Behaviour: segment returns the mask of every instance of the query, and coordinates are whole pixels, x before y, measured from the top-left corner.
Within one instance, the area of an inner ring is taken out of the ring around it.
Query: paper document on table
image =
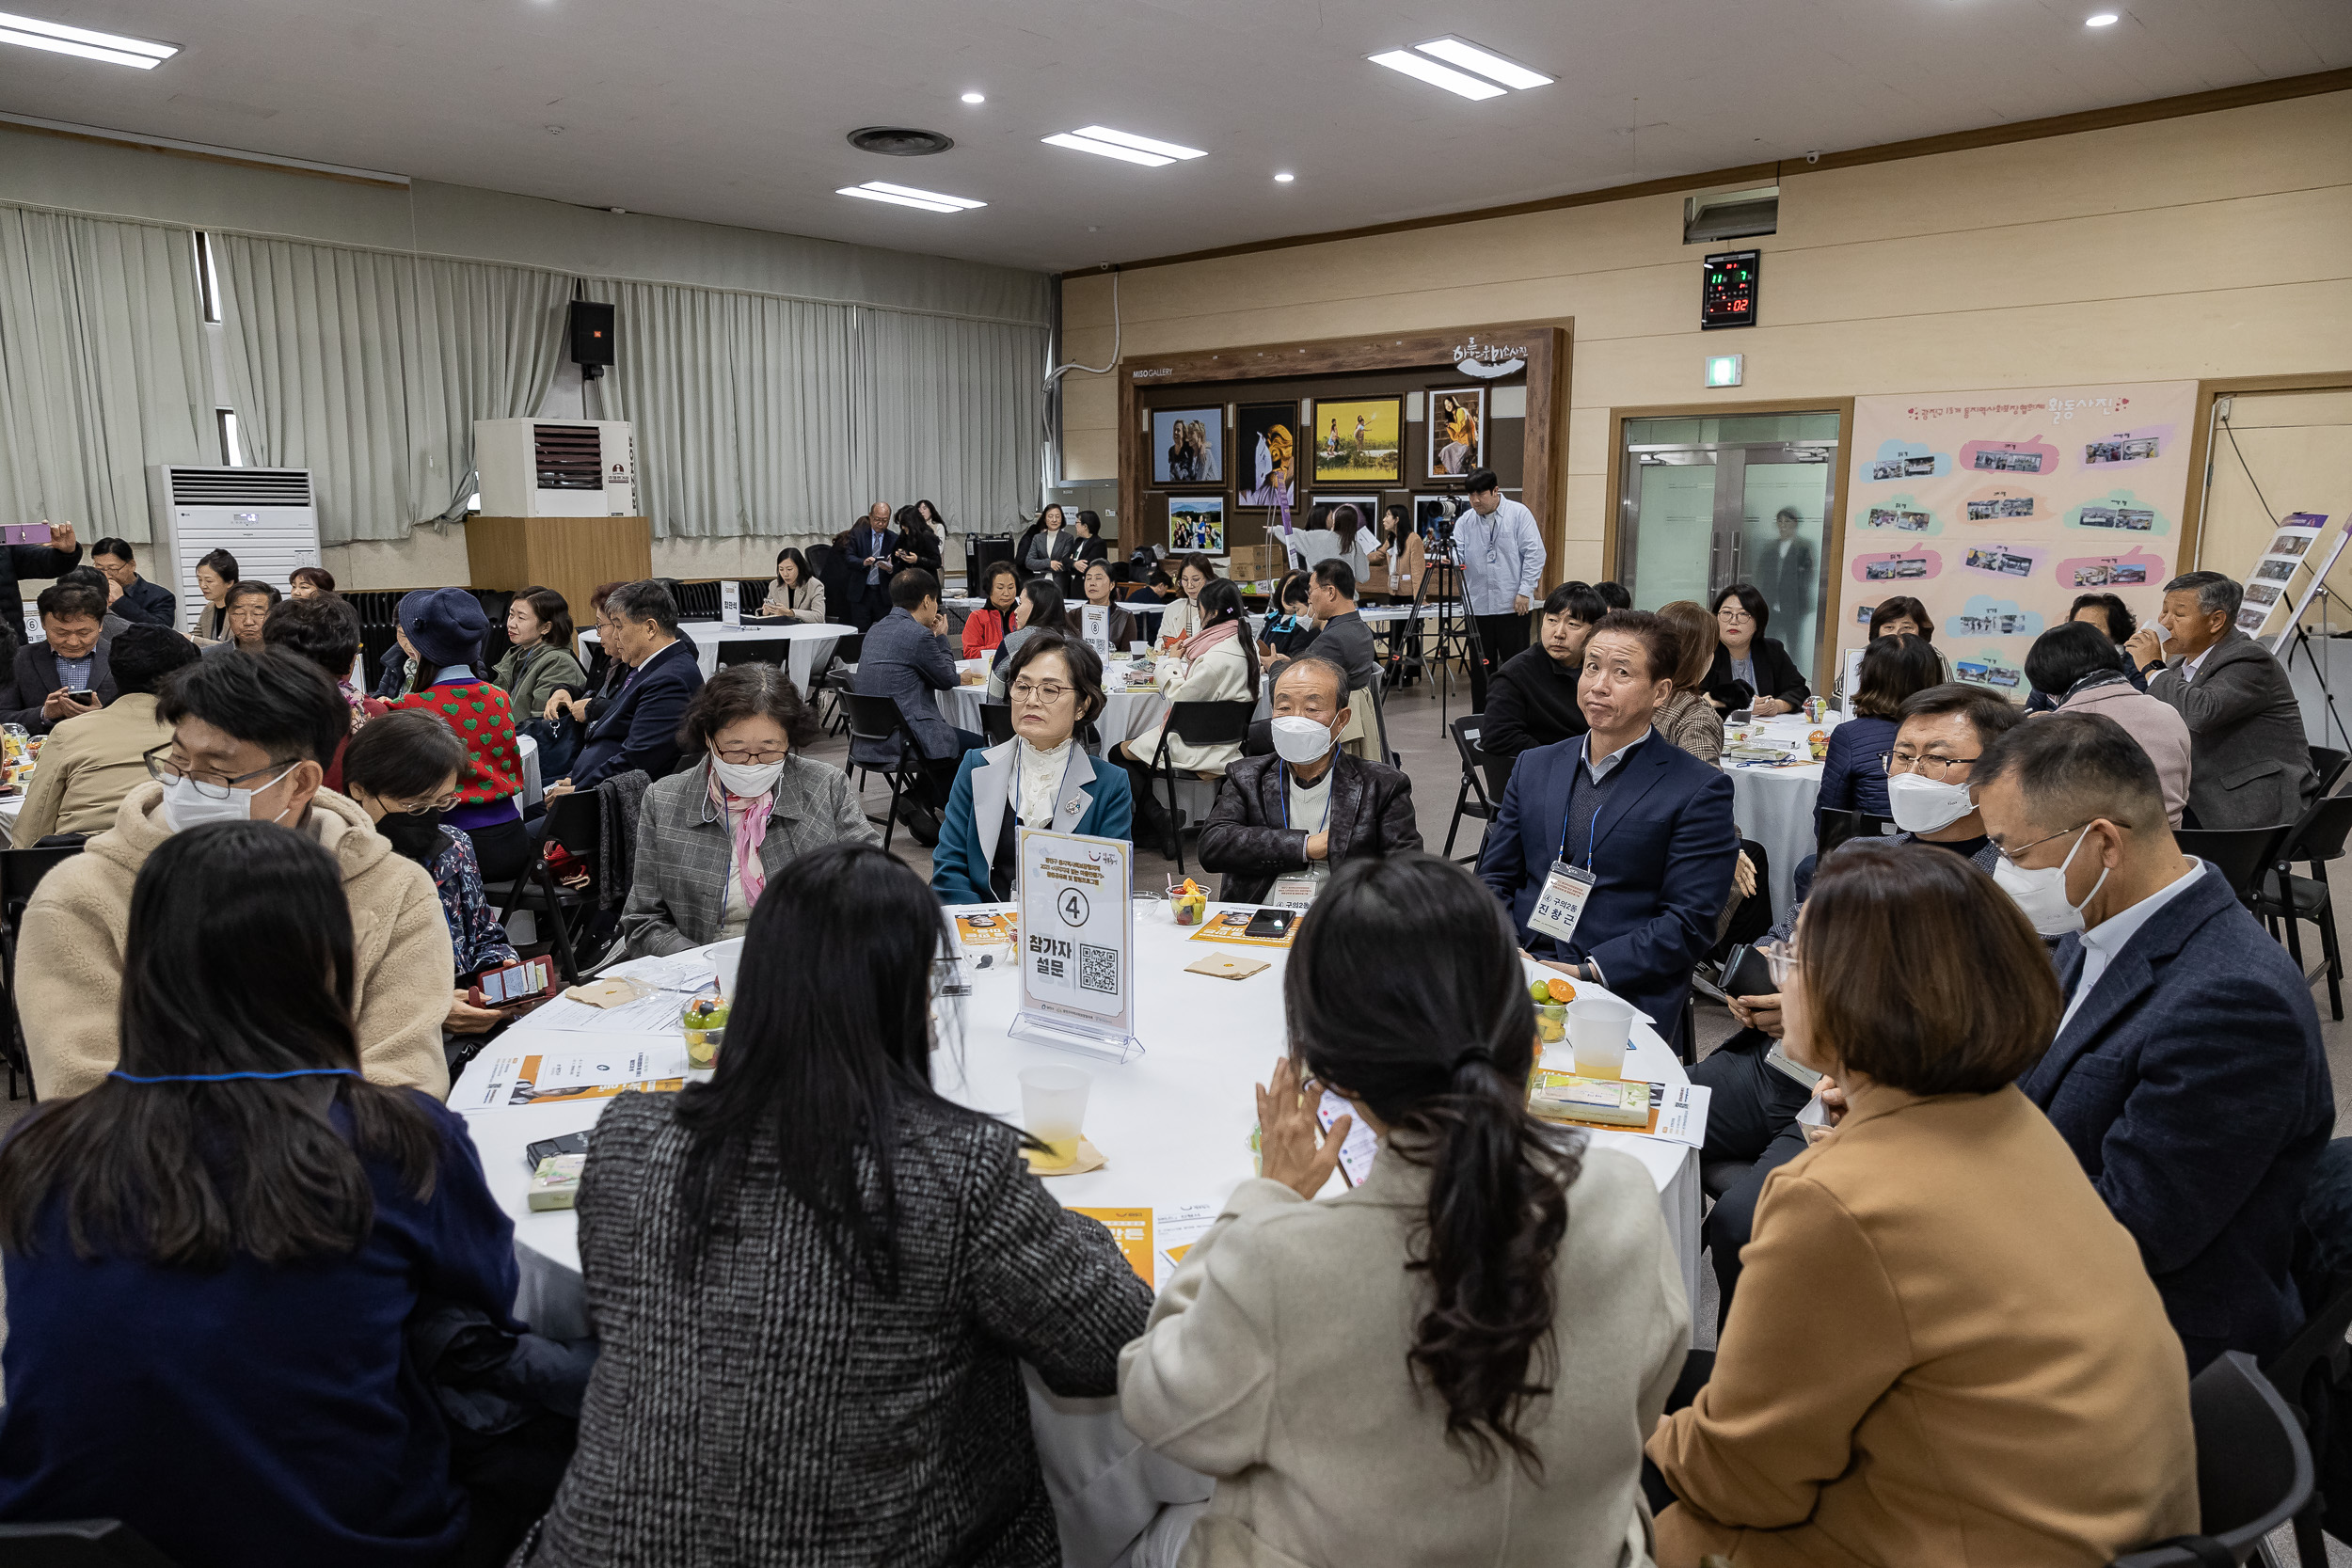
[[[1625,1126],[1587,1120],[1562,1109],[1553,1109],[1547,1119],[1594,1130],[1650,1137],[1695,1148],[1703,1146],[1711,1090],[1706,1086],[1689,1084],[1669,1085],[1652,1082],[1650,1088],[1648,1115],[1645,1125]],[[1570,1076],[1547,1069],[1540,1077],[1564,1078]]]
[[[681,1036],[675,1045],[567,1048],[539,1051],[521,1047],[487,1051],[473,1060],[450,1092],[448,1107],[460,1113],[562,1101],[609,1098],[624,1092],[674,1090],[682,1087],[688,1060]]]
[[[1153,1288],[1163,1291],[1194,1244],[1212,1227],[1222,1210],[1216,1203],[1198,1203],[1156,1210],[1154,1214],[1155,1248]]]
[[[683,1004],[679,992],[664,990],[613,1006],[600,1007],[560,997],[532,1013],[533,1029],[592,1034],[640,1034],[676,1031]]]
[[[662,990],[692,991],[714,982],[717,976],[715,962],[708,951],[691,951],[664,958],[639,960],[628,966],[628,975]]]

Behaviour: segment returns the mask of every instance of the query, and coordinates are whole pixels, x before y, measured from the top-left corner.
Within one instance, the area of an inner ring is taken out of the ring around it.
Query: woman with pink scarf
[[[1200,591],[1197,605],[1201,626],[1184,643],[1184,661],[1173,670],[1162,664],[1162,693],[1168,702],[1256,702],[1260,685],[1260,665],[1236,585],[1227,578],[1211,578]],[[1113,749],[1110,754],[1131,773],[1136,842],[1168,839],[1170,827],[1166,807],[1154,796],[1152,768],[1166,723],[1164,717],[1159,724]],[[1196,745],[1171,735],[1168,740],[1168,760],[1179,775],[1217,778],[1241,752],[1240,742]]]
[[[634,852],[634,879],[620,920],[623,938],[630,957],[668,955],[740,935],[767,884],[788,860],[823,845],[845,840],[880,843],[842,772],[800,752],[817,734],[817,724],[782,670],[763,663],[728,666],[703,686],[685,716],[681,736],[685,753],[700,759],[651,785],[644,799]]]

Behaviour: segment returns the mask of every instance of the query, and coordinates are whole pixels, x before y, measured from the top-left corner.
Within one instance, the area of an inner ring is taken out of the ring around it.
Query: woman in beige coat
[[[1187,1568],[1359,1568],[1380,1562],[1428,1568],[1612,1568],[1648,1562],[1649,1521],[1638,1483],[1642,1437],[1657,1421],[1683,1362],[1689,1324],[1684,1285],[1648,1175],[1636,1161],[1528,1116],[1523,1096],[1536,1044],[1524,972],[1499,906],[1469,874],[1433,855],[1411,853],[1343,863],[1301,926],[1283,985],[1295,1059],[1280,1061],[1259,1097],[1263,1177],[1238,1185],[1215,1227],[1191,1248],[1120,1368],[1122,1418],[1144,1445],[1216,1481],[1182,1558]],[[1381,1135],[1368,1180],[1318,1203],[1355,1117]],[[1326,1085],[1353,1107],[1318,1145],[1314,1101]]]
[[[1172,677],[1163,675],[1162,695],[1171,705],[1182,702],[1256,702],[1261,676],[1258,656],[1237,588],[1230,579],[1213,578],[1202,588],[1197,611],[1202,623],[1186,642],[1184,661]],[[1129,770],[1139,837],[1166,838],[1166,811],[1155,803],[1152,766],[1168,720],[1164,715],[1159,723],[1111,751],[1111,757]],[[1195,744],[1172,736],[1168,740],[1168,760],[1178,772],[1214,779],[1241,752],[1241,742]]]
[[[2039,940],[2011,900],[1963,858],[1864,839],[1820,863],[1791,952],[1778,961],[1787,1054],[1829,1075],[1846,1108],[1833,1132],[1772,1174],[1762,1190],[1734,1305],[1706,1384],[1649,1438],[1648,1452],[1678,1502],[1658,1515],[1661,1568],[1693,1568],[1709,1553],[1744,1568],[2095,1567],[2138,1546],[2198,1528],[2199,1508],[2185,1357],[2132,1237],[2108,1212],[2063,1138],[2012,1083],[2051,1038],[2062,1000]]]

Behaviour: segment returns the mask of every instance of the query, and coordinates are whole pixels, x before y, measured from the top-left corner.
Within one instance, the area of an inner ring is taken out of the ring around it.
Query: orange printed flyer
[[[1108,1229],[1126,1259],[1147,1285],[1154,1284],[1154,1264],[1152,1243],[1153,1211],[1149,1208],[1081,1208],[1071,1211],[1097,1220]]]
[[[682,1035],[675,1044],[647,1045],[616,1039],[566,1049],[487,1051],[476,1058],[450,1093],[449,1108],[461,1112],[602,1100],[629,1092],[673,1092],[683,1088],[688,1062]]]
[[[954,917],[959,942],[966,946],[1008,945],[1017,942],[1019,920],[1018,911],[1009,907],[1004,911],[959,914]]]
[[[1278,938],[1252,938],[1243,933],[1256,911],[1246,909],[1227,911],[1211,916],[1189,940],[1226,943],[1255,948],[1287,949],[1291,944],[1298,924],[1295,921],[1282,936]]]

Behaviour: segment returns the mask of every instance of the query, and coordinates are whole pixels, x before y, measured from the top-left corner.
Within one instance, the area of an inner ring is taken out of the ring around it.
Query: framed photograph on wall
[[[1401,442],[1403,402],[1401,396],[1371,399],[1319,401],[1314,404],[1312,477],[1315,484],[1398,484],[1403,483]]]
[[[1285,504],[1295,505],[1295,476],[1300,405],[1295,402],[1241,404],[1237,409],[1234,451],[1238,506],[1275,508]]]
[[[1225,504],[1223,497],[1177,497],[1168,501],[1169,549],[1173,555],[1195,552],[1218,556],[1226,552]]]
[[[1224,412],[1221,405],[1201,408],[1152,410],[1151,420],[1153,483],[1169,485],[1224,483]]]
[[[1485,465],[1486,388],[1442,387],[1426,389],[1427,458],[1425,477],[1431,480],[1459,479]]]

